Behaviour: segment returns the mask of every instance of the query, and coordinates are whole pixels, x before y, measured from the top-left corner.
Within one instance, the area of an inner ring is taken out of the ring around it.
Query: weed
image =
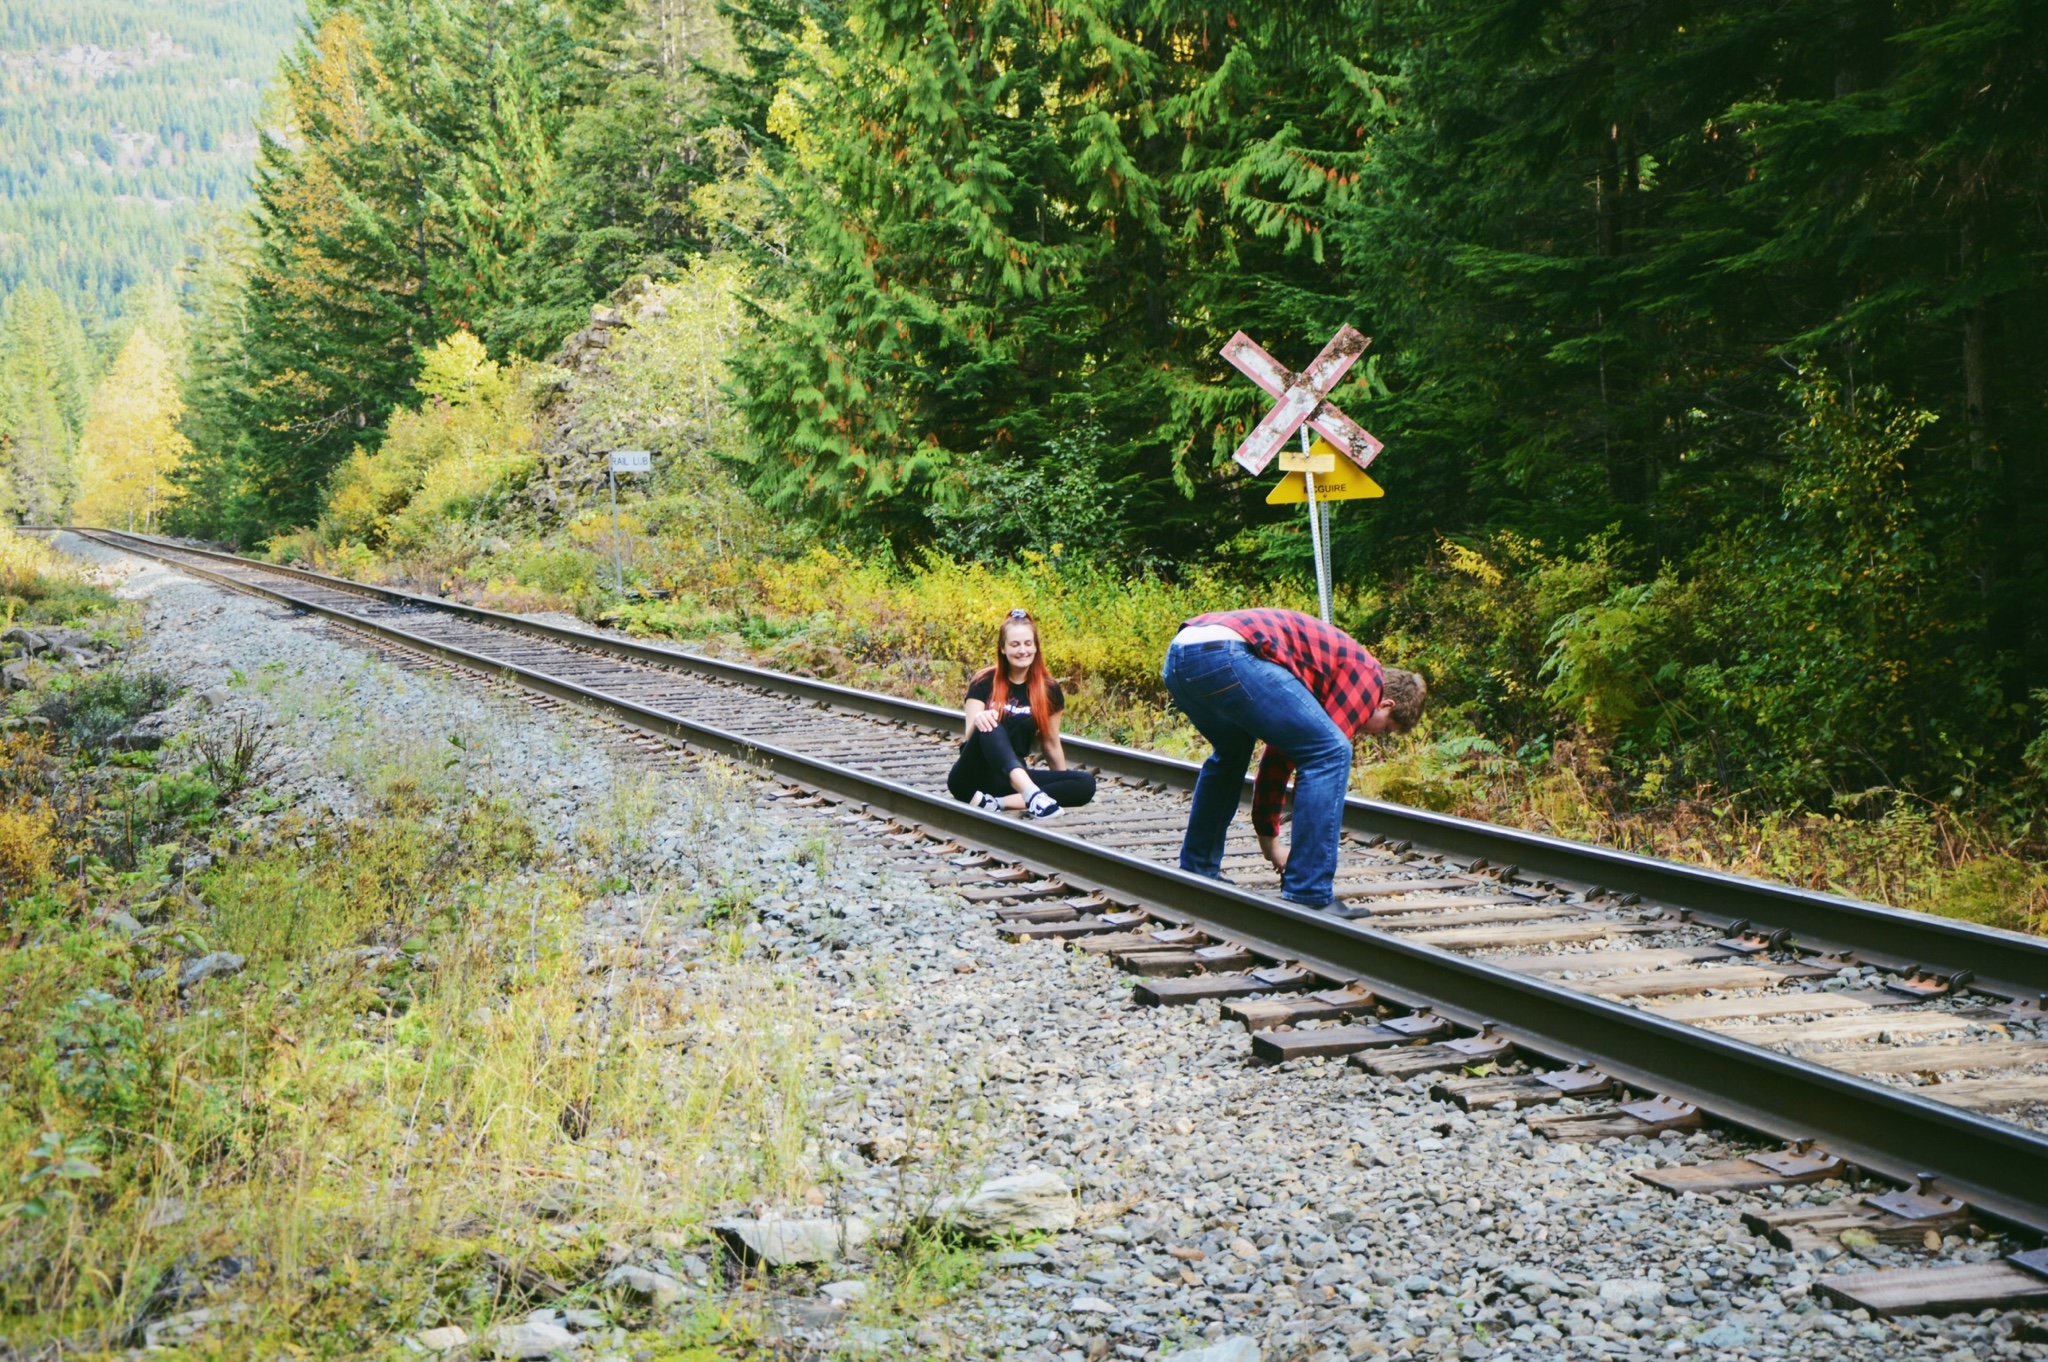
[[[701,920],[707,926],[748,922],[754,919],[755,892],[747,886],[727,886],[716,890],[710,902],[702,909]]]
[[[60,1129],[44,1130],[37,1144],[27,1153],[28,1170],[19,1179],[30,1194],[22,1200],[0,1203],[0,1224],[15,1218],[31,1221],[50,1217],[76,1199],[76,1185],[102,1177],[101,1169],[90,1160],[97,1152],[97,1142],[90,1138],[67,1138]]]
[[[813,1182],[813,1023],[782,981],[747,960],[694,972],[686,989],[640,968],[589,977],[591,964],[626,965],[662,948],[673,925],[658,882],[635,906],[645,917],[612,957],[587,959],[581,918],[592,877],[553,861],[517,801],[470,788],[439,764],[446,746],[394,743],[369,730],[352,739],[346,764],[385,793],[380,813],[361,823],[280,821],[271,835],[179,883],[146,831],[168,809],[196,818],[215,787],[202,769],[166,774],[103,765],[91,776],[120,807],[79,815],[136,821],[132,869],[83,857],[80,876],[8,901],[15,945],[0,960],[0,1202],[0,1331],[18,1346],[85,1330],[123,1338],[175,1263],[255,1262],[271,1311],[208,1341],[236,1353],[377,1354],[397,1332],[455,1319],[480,1328],[512,1304],[489,1254],[581,1286],[606,1268],[593,1245],[693,1223],[739,1199],[790,1200]],[[6,773],[16,799],[57,800],[78,770],[21,745],[27,768]],[[180,993],[176,971],[212,950],[243,955],[247,967]],[[680,1357],[746,1336],[725,1318],[700,1333],[666,1334]],[[131,936],[94,926],[85,904],[128,907],[149,926]],[[572,1206],[583,1237],[551,1239],[543,1222]],[[626,793],[630,803],[698,796],[652,785]],[[745,890],[731,890],[735,929],[747,915]],[[40,847],[61,829],[33,825],[27,843]],[[48,847],[24,858],[41,874]]]
[[[812,866],[821,882],[829,876],[829,866],[836,844],[836,839],[829,830],[820,829],[807,834],[799,843],[795,852],[796,864]]]
[[[224,731],[200,733],[195,742],[202,768],[223,802],[231,802],[247,789],[261,785],[276,773],[275,741],[266,724],[239,714]]]

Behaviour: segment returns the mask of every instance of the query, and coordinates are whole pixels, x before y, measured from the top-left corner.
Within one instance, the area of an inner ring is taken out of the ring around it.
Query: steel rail
[[[1588,888],[1596,886],[1702,916],[1720,926],[1743,921],[1760,930],[1784,930],[1808,950],[1853,950],[1859,959],[1891,967],[1924,966],[1949,975],[1971,970],[1980,991],[2004,997],[2048,998],[2048,940],[1891,907],[1376,800],[1350,797],[1343,817],[1347,830],[1415,844],[1446,855],[1517,867],[1526,875]],[[274,565],[126,531],[92,531],[97,535],[284,576],[410,608],[428,609],[533,637],[784,694],[889,721],[954,731],[960,723],[958,711],[653,644],[615,638],[284,565]],[[1111,775],[1191,790],[1200,767],[1194,763],[1071,735],[1062,739],[1070,757]]]
[[[989,815],[952,800],[622,699],[561,679],[170,557],[192,552],[176,545],[133,548],[194,575],[590,710],[636,728],[727,756],[1019,859],[1055,867],[1073,884],[1136,900],[1156,912],[1334,979],[1354,979],[1398,1004],[1427,1005],[1469,1027],[1492,1021],[1524,1048],[1551,1058],[1589,1062],[1631,1086],[1693,1103],[1722,1120],[1776,1139],[1810,1138],[1865,1169],[1908,1183],[1924,1169],[1940,1169],[1937,1186],[1990,1216],[2048,1234],[2048,1137],[1626,1006],[1336,918],[1256,896],[1230,886],[1055,833],[1039,825]],[[114,548],[130,537],[82,531]],[[236,559],[239,566],[270,572],[269,566]]]

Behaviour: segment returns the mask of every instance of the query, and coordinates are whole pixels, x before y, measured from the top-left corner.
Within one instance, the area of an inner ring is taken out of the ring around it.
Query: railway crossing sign
[[[1286,476],[1267,498],[1268,504],[1307,504],[1320,614],[1326,625],[1332,618],[1331,501],[1383,496],[1383,491],[1364,471],[1384,448],[1379,440],[1325,399],[1371,342],[1349,324],[1342,327],[1306,369],[1298,374],[1288,370],[1240,330],[1223,347],[1219,354],[1275,399],[1275,405],[1241,443],[1233,458],[1254,475],[1260,474],[1298,430],[1302,454],[1281,458]],[[1335,471],[1339,451],[1352,462],[1343,475]],[[1321,436],[1311,449],[1310,430]]]
[[[1382,450],[1381,441],[1324,399],[1370,344],[1370,340],[1348,325],[1342,327],[1306,369],[1298,375],[1288,370],[1240,330],[1222,348],[1220,355],[1275,399],[1277,403],[1238,447],[1234,459],[1254,475],[1260,474],[1283,445],[1305,423],[1347,456],[1363,471]]]

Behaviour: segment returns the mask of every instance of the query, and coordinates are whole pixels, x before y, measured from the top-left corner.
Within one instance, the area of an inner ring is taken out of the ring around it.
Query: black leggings
[[[963,743],[962,752],[948,776],[948,790],[955,799],[967,803],[977,791],[1000,797],[1016,793],[1010,782],[1010,772],[1021,767],[1037,787],[1066,808],[1089,804],[1096,792],[1096,777],[1087,771],[1028,768],[1020,759],[1002,726],[986,732],[977,730]]]

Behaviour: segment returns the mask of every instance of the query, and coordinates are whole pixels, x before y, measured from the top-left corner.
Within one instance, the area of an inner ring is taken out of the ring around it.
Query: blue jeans
[[[1296,766],[1294,809],[1288,860],[1282,879],[1282,898],[1317,908],[1330,904],[1352,751],[1351,744],[1301,681],[1284,668],[1259,658],[1242,642],[1211,642],[1169,647],[1162,675],[1166,690],[1215,750],[1200,769],[1179,863],[1184,871],[1219,878],[1226,832],[1242,798],[1242,786],[1256,742],[1264,741]]]

